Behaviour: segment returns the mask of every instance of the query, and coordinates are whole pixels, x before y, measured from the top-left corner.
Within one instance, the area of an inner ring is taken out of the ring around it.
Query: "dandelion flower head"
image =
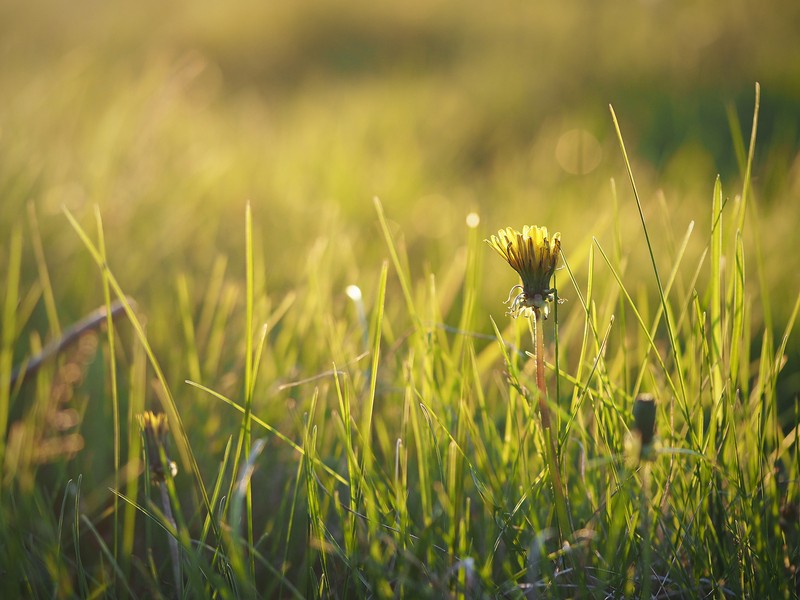
[[[153,482],[160,483],[165,480],[165,470],[161,460],[162,451],[166,459],[166,465],[173,478],[177,473],[177,464],[169,458],[166,453],[169,427],[167,417],[164,413],[154,413],[146,410],[139,418],[140,427],[144,435],[146,447],[146,453]]]
[[[561,245],[560,232],[550,236],[546,227],[524,226],[521,232],[509,227],[501,230],[486,241],[494,250],[498,252],[520,276],[522,283],[513,287],[506,302],[510,303],[508,314],[515,317],[541,313],[546,320],[549,313],[548,303],[553,301],[555,292],[550,283],[560,257]]]

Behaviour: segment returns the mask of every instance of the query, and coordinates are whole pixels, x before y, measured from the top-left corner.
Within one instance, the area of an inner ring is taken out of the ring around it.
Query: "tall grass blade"
[[[626,151],[622,134],[613,106],[609,105],[613,121],[636,203],[646,241],[660,300],[665,314],[665,324],[671,347],[673,359],[675,363],[680,390],[680,398],[685,406],[688,400],[684,379],[684,372],[680,355],[677,334],[671,321],[665,291],[659,274],[654,252],[642,206],[629,159]]]
[[[6,291],[2,319],[2,334],[0,334],[0,477],[4,474],[5,457],[7,440],[6,433],[8,426],[12,378],[13,350],[17,327],[16,316],[17,304],[19,297],[19,287],[22,252],[22,234],[20,228],[15,228],[12,233],[9,248],[6,282]],[[0,478],[0,499],[3,492],[3,478]]]
[[[150,345],[142,324],[132,307],[121,287],[96,247],[72,214],[64,207],[64,212],[68,220],[108,281],[109,285],[123,306],[124,310],[136,333],[138,338],[144,349],[161,387],[164,410],[168,416],[170,427],[183,463],[194,476],[197,488],[201,495],[205,509],[211,514],[211,507],[200,469],[190,445],[187,433],[161,367]],[[219,536],[219,529],[216,521],[212,521],[212,525],[215,535]]]
[[[369,393],[363,411],[361,433],[364,445],[362,470],[367,473],[372,471],[373,452],[372,447],[372,424],[377,385],[377,378],[380,361],[380,352],[386,287],[388,272],[388,265],[385,261],[382,266],[379,282],[378,289],[372,346],[372,359],[370,373],[370,382]]]
[[[79,589],[81,590],[81,595],[85,598],[89,596],[89,588],[87,575],[82,562],[80,525],[81,517],[80,503],[81,501],[81,486],[83,477],[80,474],[73,486],[74,499],[73,512],[72,535]]]
[[[258,425],[273,434],[279,439],[287,444],[300,454],[301,456],[305,456],[303,448],[285,435],[255,415],[251,415],[252,422]],[[218,392],[198,383],[187,380],[185,383],[202,391],[224,402],[233,408],[243,413],[245,408]],[[334,477],[338,482],[345,485],[349,485],[347,480],[334,470],[323,462],[315,463],[330,475]]]
[[[31,240],[36,260],[39,277],[41,284],[44,303],[49,325],[54,338],[61,338],[61,329],[56,302],[41,236],[39,224],[35,206],[33,202],[28,202],[28,217],[31,233]]]
[[[402,265],[398,251],[387,222],[382,204],[379,199],[375,196],[374,204],[379,220],[380,225],[389,250],[391,259],[397,273],[409,313],[416,323],[419,324],[419,317],[414,305],[409,277]]]
[[[103,271],[103,292],[106,311],[106,332],[108,347],[108,364],[110,377],[113,429],[113,449],[114,489],[120,489],[121,436],[120,407],[117,373],[115,331],[112,307],[112,298],[107,273]],[[95,219],[97,228],[98,250],[103,263],[107,263],[107,259],[103,226],[99,208],[95,205]],[[113,555],[116,562],[118,556],[119,534],[119,511],[118,498],[113,496]]]

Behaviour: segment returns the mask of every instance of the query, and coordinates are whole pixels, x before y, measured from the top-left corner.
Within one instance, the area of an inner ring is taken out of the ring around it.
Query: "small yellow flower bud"
[[[165,480],[164,466],[161,461],[161,452],[163,451],[166,461],[166,466],[173,477],[177,474],[177,464],[167,456],[168,424],[167,416],[163,413],[155,413],[147,411],[139,416],[139,423],[145,438],[146,453],[152,481],[159,484]]]

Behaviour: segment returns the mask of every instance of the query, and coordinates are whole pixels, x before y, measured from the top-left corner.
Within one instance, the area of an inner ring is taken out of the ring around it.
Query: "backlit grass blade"
[[[124,292],[99,251],[69,210],[64,207],[64,212],[68,220],[106,278],[110,287],[124,307],[125,312],[145,351],[161,387],[164,409],[168,416],[171,430],[184,466],[192,473],[195,479],[196,486],[202,497],[205,509],[211,514],[211,507],[200,469],[193,452],[179,412],[159,362],[150,345],[142,324],[132,307]],[[220,535],[216,522],[212,520],[212,526],[216,535]]]
[[[742,390],[748,390],[750,386],[749,377],[749,367],[742,368],[740,364],[740,353],[749,351],[743,346],[746,300],[745,294],[746,272],[746,265],[741,232],[737,231],[735,236],[733,267],[729,281],[730,285],[726,310],[730,331],[730,359],[731,381],[733,385],[741,384]],[[744,371],[741,376],[737,377],[738,372]]]
[[[659,352],[654,339],[642,318],[635,303],[631,297],[602,247],[596,239],[597,247],[620,288],[628,302],[632,312],[639,324],[641,330],[654,354],[665,377],[665,380],[675,398],[684,398],[678,392],[668,369],[664,361]],[[679,405],[686,420],[687,424],[691,422],[687,403],[684,401],[679,401]],[[699,444],[694,431],[690,426],[690,430],[695,444]]]
[[[107,274],[104,270],[103,275],[103,292],[106,309],[106,332],[108,347],[108,363],[110,378],[113,430],[113,446],[114,484],[115,490],[120,488],[119,472],[120,468],[121,442],[120,409],[117,375],[117,366],[114,319],[113,320],[111,291]],[[102,220],[99,208],[95,205],[95,217],[97,229],[98,250],[104,264],[108,263],[107,258]],[[113,555],[116,562],[118,555],[119,533],[119,520],[118,501],[115,495],[113,502]]]
[[[711,260],[709,312],[710,344],[707,348],[708,352],[708,367],[711,378],[711,393],[712,419],[710,420],[707,444],[710,449],[715,450],[716,431],[723,426],[722,420],[724,415],[723,396],[723,345],[724,341],[721,296],[722,275],[721,273],[723,228],[722,210],[723,206],[721,182],[719,176],[715,179],[712,201],[712,227],[710,239],[711,253]],[[706,347],[706,336],[702,335],[702,343]]]
[[[220,499],[220,494],[222,490],[222,485],[225,478],[225,474],[227,470],[230,457],[232,444],[232,437],[229,437],[227,441],[217,474],[214,486],[210,497],[211,507],[217,507]],[[207,515],[204,521],[200,541],[201,544],[205,543],[210,526],[210,517]]]
[[[187,276],[183,274],[176,279],[175,285],[178,303],[180,310],[182,330],[183,330],[186,352],[186,363],[189,374],[189,378],[195,380],[200,380],[202,377],[198,347],[192,315],[193,310],[191,306],[189,294],[189,285]]]
[[[81,515],[81,520],[87,527],[94,537],[95,541],[111,567],[117,579],[130,597],[138,597],[128,583],[124,573],[120,567],[116,558],[104,541],[103,538],[89,519],[85,515]],[[118,497],[114,495],[115,499]]]
[[[255,415],[251,415],[252,421],[268,431],[287,444],[300,454],[304,455],[303,448],[297,444],[285,435]],[[233,408],[243,413],[245,408],[218,392],[199,383],[188,380],[185,383],[202,391],[224,402]],[[347,480],[327,465],[319,462],[318,466],[320,467],[342,484],[348,485]]]
[[[82,557],[80,525],[81,521],[81,512],[80,508],[82,475],[79,475],[73,487],[74,499],[72,529],[73,547],[75,554],[75,558],[79,587],[84,598],[89,596],[89,586],[87,573],[83,565]]]
[[[409,313],[415,322],[419,323],[419,318],[414,303],[408,274],[401,263],[400,256],[393,238],[388,226],[382,204],[379,199],[375,196],[374,204],[384,236],[396,273],[397,273]]]
[[[373,338],[372,343],[372,359],[370,371],[370,382],[369,393],[363,411],[361,431],[364,446],[362,470],[370,473],[373,459],[372,442],[372,423],[377,384],[377,378],[381,355],[380,351],[381,343],[386,287],[388,272],[388,264],[384,262],[381,270],[378,288],[378,293],[375,310]]]
[[[757,81],[755,84],[755,97],[750,139],[748,148],[747,159],[743,176],[742,200],[736,228],[739,232],[744,229],[745,219],[751,185],[752,168],[758,128],[758,120],[760,108],[760,85]]]
[[[48,267],[41,235],[36,209],[33,202],[28,202],[28,220],[30,225],[32,245],[36,259],[38,273],[42,288],[42,294],[49,325],[54,338],[61,338],[61,330],[56,303],[55,296]]]
[[[680,398],[685,406],[688,401],[684,380],[682,362],[680,356],[677,334],[669,317],[669,310],[667,304],[667,297],[659,275],[658,268],[656,263],[654,250],[651,242],[641,202],[619,124],[613,107],[609,105],[613,121],[636,203],[646,241],[660,300],[665,314],[665,323],[675,364],[680,390]]]
[[[240,477],[239,464],[243,452],[251,453],[252,401],[253,397],[255,373],[253,367],[254,360],[253,345],[254,326],[253,321],[254,289],[254,269],[252,219],[250,203],[246,204],[245,219],[245,262],[246,284],[245,349],[245,370],[243,388],[243,409],[242,421],[233,462],[233,471],[227,498],[233,498],[234,482]],[[252,493],[250,487],[250,478],[242,479],[246,488],[244,494],[246,499],[247,515],[246,528],[248,545],[252,548],[254,541],[253,536],[252,513]],[[249,558],[249,569],[251,580],[255,578],[255,559],[251,552]]]
[[[17,327],[16,314],[19,291],[22,249],[22,234],[20,228],[14,228],[9,246],[6,282],[6,289],[2,320],[2,332],[0,336],[0,473],[4,472],[6,446],[7,441],[6,433],[8,425],[11,389],[11,378],[13,359],[13,350]],[[2,491],[4,482],[0,481],[0,498],[3,498]]]
[[[133,348],[130,368],[128,372],[128,413],[126,417],[127,449],[127,463],[130,467],[127,471],[127,478],[125,482],[125,490],[127,495],[132,498],[136,498],[139,490],[139,477],[138,468],[141,464],[142,454],[142,438],[138,424],[138,415],[144,413],[147,382],[146,378],[147,360],[143,344],[136,343]],[[124,508],[122,535],[122,554],[127,557],[132,556],[136,537],[136,521],[137,511],[127,503]],[[122,564],[127,576],[130,572],[130,562],[126,560]]]
[[[676,255],[673,261],[673,265],[668,278],[664,289],[666,297],[668,297],[676,280],[687,247],[694,228],[694,222],[690,222],[686,232]],[[656,335],[664,313],[665,304],[661,304],[657,309],[652,321],[650,331],[650,335],[654,340]],[[641,368],[636,381],[630,393],[634,396],[639,392],[646,369]],[[670,313],[669,321],[676,323],[675,332],[679,331],[679,321]],[[647,351],[641,363],[644,365],[648,359],[652,346],[648,346]],[[687,299],[686,306],[689,306],[691,300]]]
[[[781,369],[785,351],[790,335],[794,327],[800,308],[800,293],[796,299],[793,309],[783,334],[777,351],[775,355],[775,361],[772,367],[772,371],[775,378]],[[780,447],[771,455],[771,463],[773,463],[785,453],[796,441],[800,432],[800,425],[796,425],[784,438],[780,444]]]

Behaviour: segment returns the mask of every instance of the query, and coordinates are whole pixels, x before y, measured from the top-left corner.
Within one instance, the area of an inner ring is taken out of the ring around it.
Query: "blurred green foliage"
[[[241,2],[232,7],[209,2],[171,4],[35,3],[7,2],[0,6],[3,106],[3,189],[7,191],[3,223],[8,224],[19,211],[19,198],[34,199],[49,214],[62,203],[79,208],[95,202],[115,208],[106,216],[136,229],[140,210],[172,235],[192,238],[187,206],[208,205],[200,214],[219,217],[222,205],[250,198],[271,208],[268,224],[279,225],[290,244],[318,233],[309,216],[332,211],[359,225],[371,216],[369,198],[376,193],[403,210],[391,211],[411,235],[426,229],[413,207],[440,206],[423,198],[443,197],[440,220],[460,223],[466,208],[478,208],[491,222],[551,218],[557,201],[563,222],[606,193],[608,177],[620,175],[618,153],[609,139],[608,102],[615,105],[637,159],[653,166],[653,184],[668,190],[708,189],[716,172],[735,182],[739,171],[731,148],[726,105],[748,126],[755,80],[764,88],[756,179],[765,205],[779,204],[795,190],[800,92],[800,44],[796,35],[800,12],[795,2],[774,2],[769,11],[755,1],[730,2],[718,9],[689,2],[638,2],[608,6],[587,1],[546,8],[533,3],[371,2],[322,0],[285,3]],[[554,161],[553,150],[560,135],[572,128],[587,129],[602,145],[603,161],[589,176],[570,176]],[[223,218],[211,229],[222,234],[229,218]],[[669,204],[683,204],[683,197],[668,197]],[[445,222],[438,236],[453,232]]]
[[[378,194],[406,236],[415,270],[425,263],[435,272],[450,261],[467,212],[478,211],[487,232],[510,224],[541,223],[563,232],[568,256],[580,257],[591,236],[609,236],[612,210],[610,179],[625,183],[619,152],[612,138],[607,104],[615,104],[645,198],[661,198],[669,208],[667,227],[680,231],[693,219],[705,230],[714,175],[721,173],[725,190],[739,190],[740,168],[730,135],[734,126],[748,139],[754,81],[762,83],[763,95],[754,177],[759,216],[769,234],[763,250],[769,285],[797,289],[798,254],[786,255],[784,241],[792,239],[800,184],[800,36],[800,5],[790,0],[769,3],[743,0],[715,6],[686,1],[646,1],[606,5],[586,0],[548,7],[533,3],[319,1],[296,2],[179,3],[5,2],[0,7],[0,195],[0,234],[6,240],[13,225],[25,221],[25,204],[35,204],[64,319],[72,320],[98,303],[98,279],[59,211],[63,204],[82,216],[99,204],[108,230],[110,262],[120,268],[127,290],[147,305],[182,270],[202,281],[219,253],[229,257],[234,274],[242,267],[240,223],[245,200],[252,200],[270,287],[283,290],[300,285],[313,244],[328,239],[337,285],[358,282],[361,268],[372,273],[386,252],[377,240],[371,198]],[[620,187],[622,230],[630,238],[632,269],[637,269],[640,239],[627,187]],[[594,145],[587,149],[566,141],[566,157],[585,157],[592,170],[560,161],[555,150],[566,131],[581,129]],[[500,282],[490,273],[485,288],[487,302]],[[778,302],[774,308],[779,319],[789,311]],[[27,252],[25,274],[35,273]]]

